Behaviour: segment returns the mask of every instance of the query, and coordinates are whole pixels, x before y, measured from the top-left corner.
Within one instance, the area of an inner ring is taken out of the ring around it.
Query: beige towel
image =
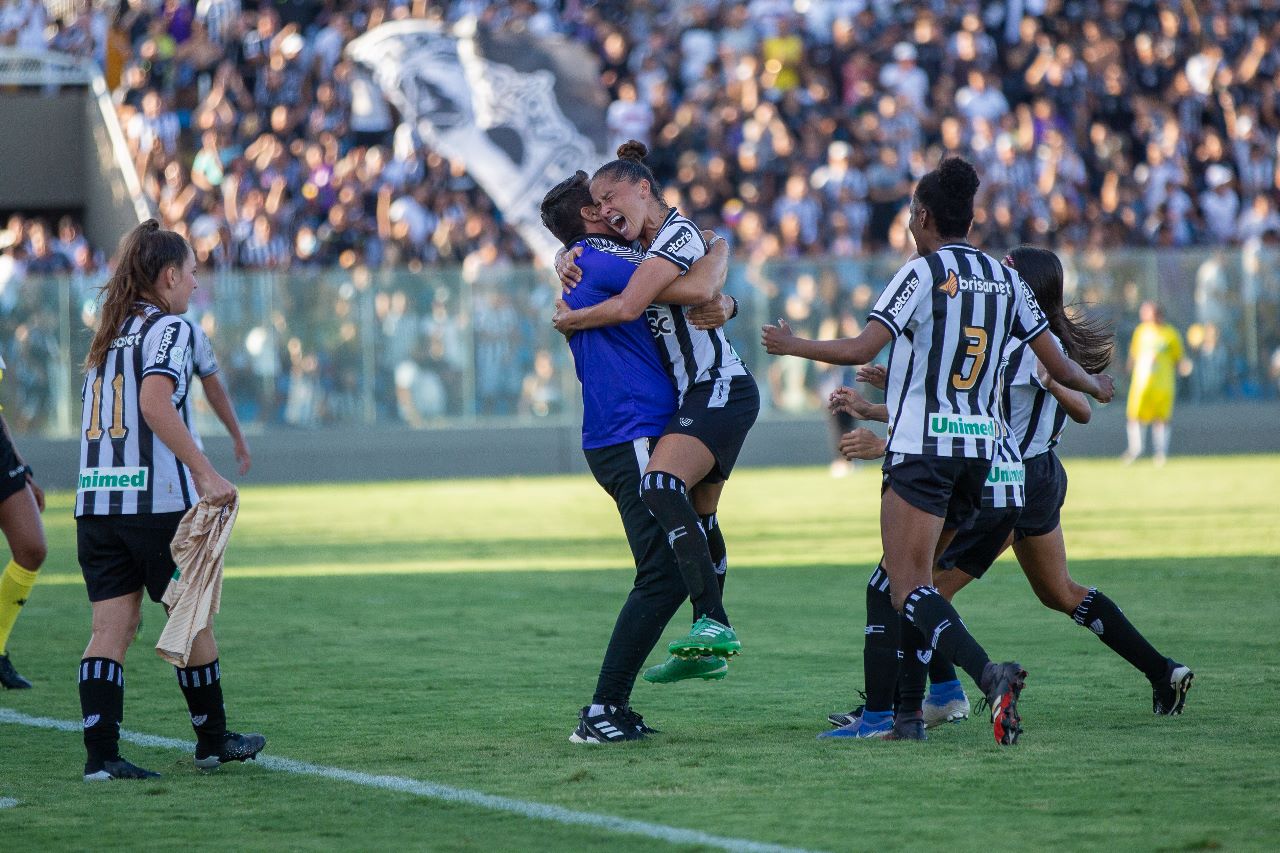
[[[184,515],[171,544],[171,554],[178,567],[161,600],[169,609],[168,621],[156,645],[156,650],[161,657],[178,667],[186,667],[195,636],[210,623],[211,616],[219,611],[224,555],[238,511],[238,498],[228,505],[216,506],[202,500]]]

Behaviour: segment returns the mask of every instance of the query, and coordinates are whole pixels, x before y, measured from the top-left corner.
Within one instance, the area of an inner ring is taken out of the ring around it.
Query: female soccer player
[[[1128,367],[1131,372],[1131,382],[1127,402],[1127,429],[1128,447],[1122,459],[1129,464],[1142,454],[1144,430],[1150,424],[1153,446],[1153,459],[1156,465],[1163,465],[1167,460],[1170,436],[1169,426],[1176,393],[1176,374],[1187,367],[1180,335],[1174,327],[1165,321],[1163,311],[1156,303],[1148,301],[1140,306],[1140,322],[1131,339],[1128,357]]]
[[[643,160],[648,150],[642,143],[631,141],[618,148],[618,159],[602,166],[591,179],[591,192],[602,218],[624,241],[640,241],[647,253],[622,293],[595,305],[575,310],[562,305],[555,315],[555,327],[566,334],[631,321],[644,315],[659,346],[662,361],[676,387],[679,406],[651,454],[641,486],[642,500],[668,535],[698,617],[687,636],[670,644],[669,652],[677,658],[736,655],[742,647],[724,609],[720,582],[707,537],[716,537],[714,517],[705,526],[689,497],[689,487],[701,484],[711,516],[747,434],[759,413],[759,396],[755,381],[720,329],[704,330],[690,324],[679,307],[652,304],[657,294],[689,270],[691,264],[706,254],[708,246],[697,226],[662,201],[661,188]]]
[[[29,597],[38,572],[47,554],[45,535],[40,516],[45,506],[43,490],[34,482],[32,471],[19,455],[6,422],[0,414],[0,527],[11,550],[11,559],[0,577],[0,684],[7,689],[28,689],[32,683],[17,672],[11,660],[7,643],[18,616]],[[0,376],[6,367],[0,358]]]
[[[117,268],[104,287],[99,323],[85,363],[79,484],[76,506],[78,555],[92,607],[92,635],[78,669],[86,751],[85,780],[150,778],[159,775],[136,766],[119,756],[118,741],[123,712],[125,655],[139,622],[142,590],[159,602],[175,569],[169,547],[182,516],[201,498],[218,505],[233,501],[237,490],[217,472],[198,447],[187,424],[191,423],[189,392],[195,353],[191,326],[181,318],[196,287],[194,253],[182,237],[149,220],[131,231],[121,244]],[[204,769],[255,757],[266,744],[262,735],[228,732],[223,705],[217,645],[210,626],[196,635],[187,667],[175,669],[197,737],[195,764]]]
[[[891,341],[887,393],[890,430],[881,507],[883,562],[868,587],[869,624],[898,625],[900,612],[934,652],[959,664],[974,679],[991,706],[993,730],[998,743],[1015,744],[1021,727],[1016,705],[1026,674],[1016,662],[995,664],[968,632],[952,607],[931,584],[934,560],[977,511],[1000,433],[999,402],[1001,356],[1010,336],[1028,342],[1055,380],[1107,402],[1114,391],[1109,376],[1091,377],[1041,334],[1048,325],[1029,291],[1013,272],[964,241],[973,220],[973,200],[980,181],[971,164],[952,156],[920,180],[911,199],[910,228],[920,257],[906,263],[880,296],[862,333],[854,338],[815,342],[795,337],[784,322],[762,328],[763,343],[770,354],[793,355],[836,364],[867,364]],[[901,716],[894,724],[895,737],[924,738],[922,718]],[[884,671],[874,680],[897,684],[897,655],[884,657]],[[870,708],[868,712],[891,713],[892,707]]]
[[[1069,574],[1059,514],[1067,491],[1067,476],[1054,450],[1065,427],[1066,418],[1086,424],[1092,415],[1086,398],[1045,376],[1039,363],[1025,347],[1017,347],[1010,357],[1002,408],[1025,469],[1025,504],[1018,514],[996,508],[1003,481],[989,476],[982,513],[972,527],[958,534],[940,560],[935,585],[948,600],[973,580],[982,577],[1001,552],[1011,546],[1033,590],[1044,605],[1072,617],[1077,624],[1089,628],[1110,648],[1147,676],[1153,691],[1153,712],[1158,715],[1180,715],[1194,676],[1190,669],[1158,653],[1109,598],[1095,588],[1082,587]],[[1045,313],[1056,342],[1089,372],[1102,372],[1110,362],[1114,342],[1107,329],[1086,319],[1068,316],[1063,305],[1063,272],[1060,260],[1051,251],[1025,246],[1013,250],[1003,261],[1028,283]],[[944,661],[930,662],[931,688],[922,712],[926,726],[967,717],[969,704],[952,665]],[[847,406],[872,418],[865,401],[846,388],[832,396],[833,405]],[[862,436],[850,437],[848,447],[869,451]]]
[[[637,568],[634,584],[616,620],[591,703],[582,708],[570,742],[582,744],[618,743],[641,739],[654,731],[630,708],[629,700],[639,669],[688,593],[666,535],[641,500],[640,485],[650,451],[677,408],[675,389],[660,361],[646,322],[638,318],[632,322],[574,333],[569,341],[583,393],[583,449],[591,472],[617,505]],[[577,284],[566,297],[576,308],[596,304],[624,290],[644,255],[615,237],[612,230],[598,219],[586,172],[580,172],[553,188],[541,203],[542,222],[564,246],[580,248]],[[716,297],[727,269],[727,250],[722,240],[704,258],[693,265],[689,273],[659,293],[661,302],[706,306],[690,312],[691,319],[716,312],[712,325],[722,325],[730,313]],[[719,674],[702,677],[721,678],[728,669],[724,660],[716,657]]]
[[[1096,588],[1079,585],[1069,574],[1060,516],[1067,489],[1067,475],[1054,450],[1069,417],[1079,423],[1087,423],[1092,415],[1085,397],[1044,376],[1034,355],[1023,348],[1013,355],[1006,373],[1005,407],[1010,427],[1022,453],[1025,469],[1025,506],[1010,530],[981,523],[959,535],[938,563],[937,588],[948,599],[974,579],[981,577],[1000,553],[1011,545],[1036,595],[1045,606],[1069,616],[1146,676],[1153,690],[1153,712],[1158,715],[1180,715],[1194,676],[1189,668],[1157,652],[1114,602]],[[1110,362],[1113,346],[1111,335],[1094,323],[1067,315],[1063,307],[1063,268],[1057,256],[1048,250],[1025,246],[1014,249],[1004,261],[1028,283],[1045,313],[1053,335],[1068,355],[1091,372],[1102,372]],[[932,687],[924,708],[927,723],[963,696],[953,668],[942,662],[931,665]]]

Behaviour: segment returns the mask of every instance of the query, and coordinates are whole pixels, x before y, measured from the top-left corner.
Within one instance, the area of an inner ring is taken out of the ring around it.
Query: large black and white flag
[[[539,257],[546,259],[559,245],[541,225],[538,207],[545,192],[578,169],[592,170],[605,161],[607,95],[599,81],[597,61],[583,46],[558,36],[484,33],[459,27],[449,30],[423,20],[387,23],[352,41],[347,54],[371,74],[386,98],[418,132],[423,141],[444,156],[461,162]]]

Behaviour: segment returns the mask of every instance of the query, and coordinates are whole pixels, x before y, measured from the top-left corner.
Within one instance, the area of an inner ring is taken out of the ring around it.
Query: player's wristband
[[[730,315],[729,314],[729,319],[734,319],[738,315],[740,306],[738,301],[734,296],[729,296],[733,304],[733,309]]]

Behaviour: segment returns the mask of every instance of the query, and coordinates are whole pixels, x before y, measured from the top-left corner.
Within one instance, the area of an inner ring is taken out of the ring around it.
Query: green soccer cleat
[[[704,656],[688,659],[684,659],[673,656],[663,663],[646,669],[643,675],[644,680],[653,683],[663,684],[692,679],[721,680],[728,675],[728,660],[712,656]]]
[[[695,622],[687,636],[669,644],[669,653],[674,657],[688,659],[709,655],[726,658],[739,654],[741,650],[741,644],[732,628],[704,615]]]

